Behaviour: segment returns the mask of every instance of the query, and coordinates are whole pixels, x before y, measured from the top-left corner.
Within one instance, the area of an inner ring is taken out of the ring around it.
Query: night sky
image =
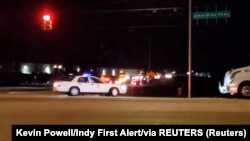
[[[79,65],[83,67],[111,67],[134,68],[149,69],[149,53],[150,55],[150,69],[155,70],[167,70],[188,71],[188,0],[79,0],[35,0],[0,0],[0,64],[10,64],[14,62],[62,63],[68,66]],[[222,11],[227,10],[231,11],[231,18],[192,20],[192,69],[196,71],[201,71],[224,72],[228,69],[246,65],[249,65],[250,57],[250,22],[250,11],[246,0],[192,0],[192,12],[215,11]],[[46,12],[51,13],[53,24],[53,30],[49,31],[45,31],[41,30],[42,16]]]

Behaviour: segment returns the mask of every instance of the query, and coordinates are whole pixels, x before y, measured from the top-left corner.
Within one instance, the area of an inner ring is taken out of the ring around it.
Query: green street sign
[[[194,12],[193,15],[193,19],[206,19],[221,18],[227,18],[231,17],[231,11],[213,11],[211,12]]]

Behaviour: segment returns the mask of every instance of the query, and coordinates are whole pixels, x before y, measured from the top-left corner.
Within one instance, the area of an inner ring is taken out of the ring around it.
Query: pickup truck
[[[70,96],[77,96],[77,95],[86,93],[91,94],[104,94],[110,96],[116,96],[124,94],[126,94],[128,89],[126,85],[118,84],[114,84],[106,83],[100,80],[98,77],[94,76],[85,76],[80,75],[78,76],[74,76],[71,80],[63,81],[57,81],[53,83],[53,91],[58,92],[66,93]]]
[[[224,76],[223,81],[219,82],[219,90],[221,94],[226,94],[237,95],[235,94],[246,97],[250,97],[250,66],[244,66],[246,67],[241,67],[233,69],[227,71]]]

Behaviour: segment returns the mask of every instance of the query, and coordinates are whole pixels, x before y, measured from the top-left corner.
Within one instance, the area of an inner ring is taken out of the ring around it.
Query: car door
[[[93,90],[92,86],[93,87],[91,83],[89,83],[89,81],[88,77],[81,77],[76,81],[78,82],[78,86],[79,86],[81,92],[84,93],[88,93],[92,92],[92,88]]]

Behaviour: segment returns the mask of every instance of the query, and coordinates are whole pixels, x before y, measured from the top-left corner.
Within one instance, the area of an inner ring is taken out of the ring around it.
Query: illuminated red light
[[[47,15],[47,14],[43,16],[43,19],[46,21],[50,21],[50,15]]]

